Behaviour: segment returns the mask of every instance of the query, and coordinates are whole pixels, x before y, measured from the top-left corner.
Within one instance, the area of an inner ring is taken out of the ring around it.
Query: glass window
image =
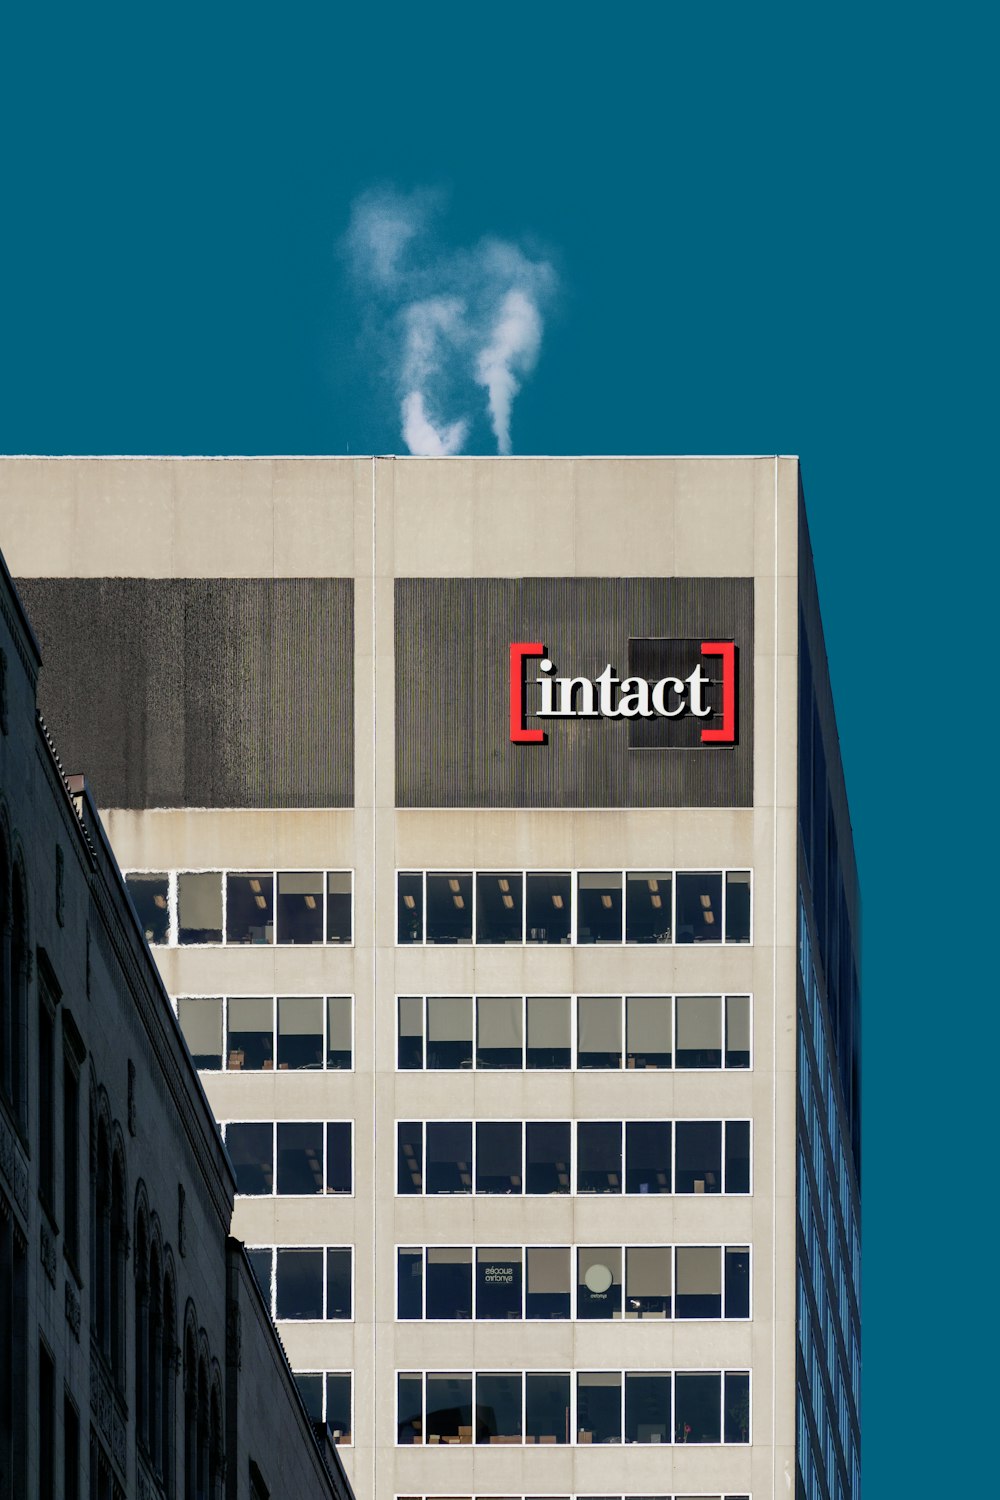
[[[471,1444],[473,1431],[472,1380],[471,1374],[430,1373],[426,1377],[426,1408],[427,1442],[432,1443],[448,1443]]]
[[[570,1400],[570,1378],[568,1374],[527,1372],[525,1379],[525,1435],[530,1442],[541,1444],[560,1444],[569,1442]]]
[[[750,1121],[727,1121],[725,1134],[726,1138],[726,1169],[725,1192],[730,1193],[746,1194],[750,1192]]]
[[[717,1121],[677,1121],[676,1126],[676,1193],[721,1193],[722,1124]]]
[[[422,1069],[424,1065],[424,1045],[423,1041],[424,1021],[424,1001],[422,996],[400,996],[398,1002],[398,1067],[402,1070]]]
[[[399,1122],[397,1129],[398,1136],[397,1149],[397,1193],[402,1194],[418,1194],[422,1192],[423,1180],[423,1130],[421,1122]]]
[[[327,1068],[333,1070],[349,1070],[352,1066],[352,996],[329,996],[326,1001],[327,1011]]]
[[[397,1382],[397,1442],[402,1445],[422,1444],[424,1440],[423,1404],[423,1377],[418,1373],[400,1373]]]
[[[278,1066],[279,1070],[321,1069],[323,1062],[323,1001],[321,997],[279,997],[277,1001],[278,1041]]]
[[[568,996],[528,996],[526,1001],[527,1017],[527,1068],[532,1069],[568,1069],[571,1065],[571,1025],[570,1000]]]
[[[644,1371],[625,1374],[625,1441],[629,1443],[669,1443],[671,1426],[671,1377],[669,1373]]]
[[[625,1254],[625,1314],[627,1318],[666,1318],[672,1316],[672,1253],[670,1247],[640,1247],[627,1247]]]
[[[218,1070],[222,1069],[223,1003],[221,998],[191,998],[178,1000],[178,1019],[196,1068],[204,1070]]]
[[[464,1320],[472,1318],[472,1253],[471,1248],[429,1247],[426,1252],[426,1318],[433,1320]]]
[[[725,1064],[727,1068],[746,1069],[750,1067],[750,1053],[751,1009],[749,996],[727,996],[725,1001],[726,1011],[726,1046]]]
[[[748,1318],[750,1314],[750,1247],[727,1247],[725,1251],[725,1318]]]
[[[528,872],[526,876],[526,942],[531,943],[552,944],[570,943],[572,910],[571,877],[569,873],[546,873]]]
[[[671,1165],[672,1125],[670,1121],[651,1121],[639,1120],[626,1122],[626,1191],[630,1193],[669,1193],[671,1189]]]
[[[274,939],[274,875],[270,872],[243,874],[228,874],[226,878],[226,939],[228,943],[251,944],[271,944]]]
[[[622,1377],[619,1371],[604,1372],[580,1372],[577,1377],[577,1442],[582,1443],[620,1443],[622,1439],[621,1405],[622,1389]]]
[[[722,874],[717,872],[678,872],[676,876],[676,940],[679,944],[721,942],[721,908]]]
[[[472,1193],[472,1122],[427,1122],[426,1132],[427,1194]]]
[[[522,1251],[518,1248],[488,1248],[478,1248],[476,1255],[476,1319],[519,1319],[522,1315]]]
[[[327,1282],[327,1305],[326,1318],[331,1319],[350,1319],[352,1315],[352,1253],[350,1248],[328,1248],[326,1252]]]
[[[319,1249],[297,1249],[277,1248],[276,1253],[276,1318],[294,1320],[318,1320],[323,1318],[323,1251]]]
[[[672,935],[672,872],[652,871],[629,871],[626,876],[626,941],[630,943],[670,943]]]
[[[149,944],[166,944],[169,940],[170,917],[169,908],[169,876],[157,874],[130,874],[125,877],[127,889],[132,900],[141,927]]]
[[[271,1290],[272,1250],[268,1248],[258,1249],[247,1249],[247,1257],[255,1279],[270,1313],[272,1305]]]
[[[541,1122],[527,1122],[525,1131],[526,1191],[530,1194],[570,1194],[571,1129],[570,1122]]]
[[[727,871],[726,876],[726,941],[732,943],[749,943],[751,922],[751,888],[749,871]]]
[[[315,1427],[321,1427],[323,1422],[323,1374],[295,1374],[294,1379],[307,1411],[310,1420]]]
[[[353,1190],[353,1169],[352,1128],[351,1121],[328,1122],[326,1127],[327,1141],[326,1193],[331,1195],[350,1194]]]
[[[350,1445],[352,1441],[352,1378],[350,1373],[327,1373],[326,1378],[326,1429],[331,1440],[338,1445]]]
[[[626,1013],[626,1067],[638,1069],[668,1069],[672,1066],[673,1040],[673,1002],[670,996],[628,996],[625,1001]]]
[[[449,1069],[472,1068],[472,999],[467,996],[432,996],[427,998],[427,1067],[431,1069]]]
[[[579,1121],[577,1125],[577,1192],[582,1193],[620,1193],[622,1189],[622,1124],[617,1121]]]
[[[569,1247],[544,1246],[527,1248],[527,1259],[526,1317],[530,1319],[569,1319],[571,1309],[571,1272]]]
[[[622,1002],[619,996],[579,996],[578,1003],[577,1066],[582,1069],[616,1069],[622,1066]]]
[[[688,1444],[719,1443],[721,1439],[720,1422],[720,1373],[678,1373],[675,1377],[675,1442]]]
[[[323,874],[319,872],[280,872],[277,876],[277,941],[282,944],[316,944],[323,942]]]
[[[476,1192],[490,1194],[520,1194],[522,1190],[522,1122],[479,1121],[476,1125]]]
[[[718,1068],[722,1066],[721,1000],[720,996],[678,996],[676,1000],[677,1032],[676,1068]]]
[[[221,943],[223,920],[222,877],[220,872],[200,873],[179,873],[177,877],[178,923],[178,942],[183,945]]]
[[[520,1373],[483,1373],[476,1376],[476,1443],[522,1442],[522,1377]]]
[[[227,1065],[229,1069],[243,1071],[269,1069],[273,1067],[273,1035],[274,1029],[273,1002],[270,997],[231,997],[228,1002],[228,1050]]]
[[[603,1319],[620,1318],[622,1314],[622,1250],[618,1247],[588,1247],[578,1249],[577,1298],[577,1317],[583,1319]]]
[[[727,1371],[724,1378],[725,1386],[725,1443],[748,1443],[750,1439],[750,1372]]]
[[[577,877],[577,941],[582,944],[605,943],[621,943],[623,938],[622,917],[622,872],[580,872]]]
[[[521,1069],[523,1056],[522,1037],[522,1001],[520,997],[480,996],[476,998],[476,1064],[478,1068],[501,1069]]]
[[[428,943],[467,944],[472,942],[473,919],[472,902],[472,874],[430,874],[426,875],[426,939]]]
[[[718,1247],[678,1246],[676,1250],[676,1297],[675,1314],[677,1318],[720,1318],[722,1314],[721,1252]]]
[[[324,1181],[323,1158],[323,1124],[319,1122],[279,1122],[277,1126],[277,1154],[278,1160],[277,1189],[278,1195],[303,1195],[323,1192]]]
[[[398,876],[397,907],[397,943],[402,944],[422,943],[423,939],[423,877],[421,873],[413,872],[401,872]]]
[[[401,1320],[419,1320],[423,1318],[423,1274],[424,1252],[418,1248],[400,1248],[397,1257],[397,1317]]]
[[[486,944],[521,944],[523,940],[523,875],[519,872],[505,874],[481,873],[476,876],[476,942]]]
[[[334,871],[327,874],[326,918],[327,924],[326,942],[331,943],[351,943],[353,939],[352,914],[352,873],[348,871]]]
[[[258,1123],[229,1123],[226,1127],[226,1146],[237,1177],[236,1193],[257,1196],[271,1194],[273,1189],[273,1135],[271,1122]]]

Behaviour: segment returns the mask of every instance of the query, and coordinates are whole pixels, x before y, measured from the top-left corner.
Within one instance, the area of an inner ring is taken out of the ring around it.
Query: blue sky
[[[510,437],[515,453],[798,453],[802,458],[865,897],[865,1462],[868,1493],[956,1494],[992,1474],[985,1436],[996,1416],[980,1279],[993,1181],[995,978],[983,959],[995,925],[983,833],[993,798],[973,789],[996,755],[981,731],[989,713],[987,585],[998,483],[988,444],[997,403],[995,32],[983,7],[531,4],[340,7],[329,5],[27,8],[5,22],[0,100],[3,231],[0,235],[0,452],[401,452],[397,350],[374,336],[342,248],[353,202],[372,188],[441,193],[436,242],[450,296],[461,278],[446,254],[494,236],[552,272],[538,300],[545,327],[534,370],[513,404]],[[482,386],[442,393],[447,419],[469,412],[466,451],[496,451]]]

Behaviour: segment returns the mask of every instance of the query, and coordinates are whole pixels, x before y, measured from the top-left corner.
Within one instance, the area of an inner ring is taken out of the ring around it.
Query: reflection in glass
[[[318,1320],[323,1318],[323,1251],[316,1249],[297,1249],[277,1248],[276,1253],[276,1315],[277,1319]]]
[[[750,1381],[749,1372],[727,1371],[724,1377],[725,1430],[724,1439],[726,1443],[748,1443],[750,1439]]]
[[[422,943],[423,939],[423,878],[420,872],[401,872],[398,876],[397,905],[397,943],[402,944]]]
[[[255,1279],[270,1313],[272,1307],[271,1284],[272,1262],[272,1249],[247,1249],[247,1257]]]
[[[522,1001],[520,997],[480,996],[476,998],[476,1066],[483,1069],[520,1069],[522,1065]]]
[[[532,1121],[525,1124],[526,1191],[530,1194],[570,1194],[571,1129],[570,1122]]]
[[[427,943],[468,944],[472,942],[473,921],[472,898],[472,878],[470,873],[450,874],[428,874],[426,878],[426,939]]]
[[[326,917],[327,925],[326,942],[331,943],[351,943],[353,939],[352,920],[352,876],[350,871],[330,871],[327,875]]]
[[[619,1371],[604,1372],[580,1372],[577,1377],[577,1441],[581,1443],[620,1443],[622,1438],[621,1411],[622,1377]]]
[[[223,1004],[221,998],[178,999],[178,1019],[196,1068],[204,1070],[220,1070],[222,1066],[222,1024]]]
[[[725,1168],[726,1172],[725,1189],[727,1193],[737,1193],[746,1194],[750,1192],[750,1121],[731,1120],[726,1122],[726,1157]]]
[[[542,873],[528,872],[526,876],[526,942],[547,944],[570,942],[572,910],[571,877],[569,873]]]
[[[181,872],[177,877],[178,919],[178,941],[180,945],[221,943],[223,922],[222,877],[220,872],[188,873]]]
[[[725,1318],[748,1318],[750,1314],[750,1247],[727,1247],[725,1251]]]
[[[273,1068],[273,1000],[269,997],[230,997],[228,1004],[228,1069],[244,1071],[268,1069]]]
[[[523,940],[523,874],[518,873],[479,873],[476,878],[476,942],[483,944],[520,944]]]
[[[693,943],[716,943],[722,941],[721,918],[722,872],[700,872],[678,872],[676,876],[676,942],[680,944]]]
[[[323,1061],[323,1002],[321,997],[279,997],[277,1001],[278,1033],[278,1070],[321,1069]]]
[[[168,876],[157,874],[130,874],[125,877],[126,886],[133,903],[141,927],[148,943],[162,944],[168,942],[170,921],[168,894],[170,889]]]
[[[226,1127],[226,1146],[236,1174],[237,1182],[236,1193],[257,1196],[271,1194],[273,1186],[273,1139],[271,1122],[259,1123],[229,1123]]]
[[[323,874],[316,872],[279,872],[277,876],[277,941],[282,944],[317,944],[323,942]]]
[[[672,934],[672,873],[659,871],[629,871],[626,876],[626,942],[631,943],[670,943]]]
[[[326,1373],[326,1430],[331,1440],[336,1444],[347,1446],[352,1443],[351,1390],[351,1373]]]
[[[676,1067],[697,1069],[718,1068],[722,1066],[722,1040],[721,997],[699,995],[695,996],[680,996],[676,997],[677,1034]]]
[[[472,1253],[470,1248],[429,1247],[426,1252],[426,1317],[431,1320],[466,1320],[472,1318]]]
[[[710,1194],[721,1192],[722,1142],[722,1127],[720,1121],[677,1121],[676,1126],[676,1193]]]
[[[626,1067],[638,1069],[663,1069],[672,1067],[673,1038],[672,1001],[670,996],[626,996]]]
[[[577,940],[579,944],[621,943],[623,934],[622,923],[622,872],[580,872],[577,877]]]
[[[402,1070],[422,1069],[424,1065],[424,1002],[422,996],[405,996],[398,999],[398,1067]]]
[[[427,1067],[431,1069],[449,1069],[472,1068],[472,1001],[470,996],[432,996],[427,998]]]
[[[274,877],[272,872],[240,874],[229,873],[226,877],[226,939],[228,943],[251,944],[271,944],[274,938],[273,900]]]
[[[527,1015],[527,1068],[532,1069],[568,1069],[571,1065],[571,1025],[570,1000],[568,996],[528,996],[526,1001]]]

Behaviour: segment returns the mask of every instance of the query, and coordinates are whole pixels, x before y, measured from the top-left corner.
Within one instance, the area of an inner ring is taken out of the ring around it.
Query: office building
[[[70,762],[83,765],[238,1174],[235,1220],[309,1398],[334,1421],[349,1478],[364,1500],[450,1496],[856,1497],[859,1493],[859,905],[851,835],[797,462],[793,459],[8,460],[0,470],[3,539],[48,657],[39,701]]]

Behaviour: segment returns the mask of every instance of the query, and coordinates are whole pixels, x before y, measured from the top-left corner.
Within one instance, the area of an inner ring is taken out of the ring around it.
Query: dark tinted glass
[[[340,1374],[328,1373],[326,1377],[326,1426],[328,1435],[334,1443],[350,1444],[352,1440],[351,1399],[351,1375],[347,1373]]]
[[[581,1193],[620,1193],[622,1189],[622,1128],[620,1122],[580,1121],[577,1126],[577,1191]]]
[[[670,943],[672,934],[672,876],[670,872],[648,871],[631,871],[626,875],[626,941],[630,943]]]
[[[426,1378],[426,1419],[428,1440],[445,1440],[461,1443],[471,1443],[473,1430],[472,1381],[470,1374],[428,1374]]]
[[[397,1315],[400,1320],[420,1320],[423,1316],[423,1250],[416,1249],[399,1249],[397,1259]]]
[[[350,1194],[353,1189],[352,1136],[351,1122],[328,1122],[326,1127],[327,1139],[326,1193],[331,1194]]]
[[[628,1121],[625,1126],[626,1146],[626,1192],[641,1194],[671,1192],[671,1147],[672,1126],[670,1121]]]
[[[476,1253],[476,1319],[501,1319],[520,1318],[522,1311],[522,1251],[517,1248],[479,1248]]]
[[[447,1194],[472,1193],[472,1126],[470,1122],[427,1122],[426,1129],[426,1192],[433,1194],[440,1193]]]
[[[422,1411],[423,1401],[423,1377],[419,1374],[401,1374],[397,1381],[397,1442],[402,1445],[422,1444],[424,1440],[424,1427]]]
[[[277,877],[277,941],[282,944],[317,944],[323,941],[323,893],[324,877],[321,872],[280,872]]]
[[[570,1194],[571,1129],[569,1122],[527,1122],[525,1129],[526,1189],[529,1194]]]
[[[577,1378],[577,1412],[578,1442],[601,1443],[620,1442],[622,1434],[621,1399],[621,1373],[613,1372],[580,1373]]]
[[[476,1381],[476,1443],[488,1443],[495,1438],[502,1438],[520,1440],[522,1436],[522,1378],[520,1373],[477,1374]]]
[[[178,907],[178,942],[183,945],[213,943],[222,943],[222,877],[220,872],[197,873],[179,873],[177,877]]]
[[[257,1196],[271,1194],[273,1185],[273,1148],[272,1125],[268,1123],[229,1123],[226,1128],[226,1145],[237,1176],[237,1193]]]
[[[577,941],[582,944],[622,943],[622,876],[620,872],[583,872],[577,875]]]
[[[472,1251],[467,1248],[429,1247],[426,1253],[426,1318],[433,1320],[463,1320],[472,1318]]]
[[[486,944],[520,944],[523,940],[523,875],[519,872],[506,874],[482,873],[476,876],[476,942]]]
[[[571,888],[571,877],[569,873],[536,873],[528,872],[526,876],[526,938],[529,943],[569,943],[571,936],[572,901]]]
[[[728,1443],[748,1443],[750,1439],[750,1378],[748,1372],[736,1372],[726,1371],[725,1376],[725,1392],[724,1396],[725,1418],[725,1429],[724,1440]]]
[[[327,1272],[327,1305],[326,1318],[331,1319],[350,1319],[352,1315],[352,1254],[350,1248],[328,1248],[326,1252]]]
[[[570,1378],[568,1374],[552,1374],[528,1372],[525,1378],[525,1436],[535,1442],[564,1443],[569,1442],[570,1392]]]
[[[423,1176],[423,1132],[421,1122],[399,1122],[397,1129],[397,1193],[402,1194],[418,1194],[422,1192]]]
[[[282,1123],[277,1124],[277,1143],[278,1161],[277,1190],[280,1195],[302,1195],[322,1192],[324,1185],[323,1156],[323,1126],[321,1122]]]
[[[165,944],[169,938],[169,908],[168,899],[169,881],[167,875],[126,875],[126,885],[147,942]]]
[[[279,1248],[276,1252],[276,1315],[277,1319],[318,1320],[323,1318],[323,1251],[310,1249],[289,1249]]]
[[[750,1121],[727,1121],[726,1126],[726,1168],[725,1189],[727,1193],[750,1193]]]
[[[701,943],[722,942],[721,916],[722,872],[678,872],[676,876],[676,943]]]
[[[719,1193],[722,1189],[721,1173],[722,1159],[722,1127],[719,1121],[677,1121],[676,1126],[676,1192],[681,1193]]]
[[[423,939],[423,878],[421,873],[403,873],[398,874],[397,905],[397,940],[399,944],[420,943]]]
[[[522,1190],[522,1126],[520,1122],[487,1122],[476,1123],[476,1192],[491,1194],[520,1194]]]
[[[320,1426],[323,1421],[323,1374],[306,1375],[296,1374],[294,1379],[310,1419],[314,1426]]]
[[[423,1039],[424,1017],[424,999],[419,996],[405,996],[398,999],[398,1065],[401,1070],[423,1069],[424,1064],[424,1048]]]
[[[720,1373],[678,1373],[675,1378],[675,1442],[688,1444],[719,1443],[721,1438],[720,1413]]]
[[[472,874],[428,874],[426,878],[426,939],[428,943],[471,943],[473,926],[472,893]]]
[[[669,1443],[671,1414],[671,1376],[665,1373],[653,1372],[626,1373],[625,1380],[625,1441],[629,1443]]]
[[[725,1253],[725,1317],[730,1318],[747,1318],[750,1314],[750,1252],[748,1247],[727,1247]]]
[[[229,874],[226,878],[226,939],[228,943],[249,944],[271,944],[274,939],[274,875],[268,872],[245,874]]]
[[[750,871],[731,871],[726,873],[726,942],[748,943],[750,939],[751,916]]]
[[[352,921],[352,876],[350,871],[344,872],[329,872],[327,876],[327,895],[326,899],[327,917],[326,942],[331,943],[349,943],[353,940]]]
[[[252,1271],[269,1310],[271,1309],[271,1281],[272,1253],[271,1249],[249,1249],[246,1253]]]

